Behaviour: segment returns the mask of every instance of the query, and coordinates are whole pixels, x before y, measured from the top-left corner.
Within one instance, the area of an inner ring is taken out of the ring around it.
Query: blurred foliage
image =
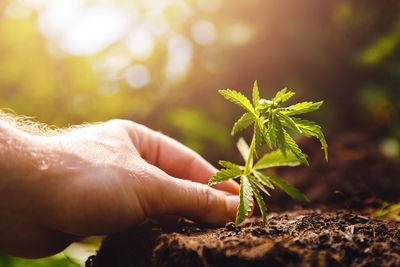
[[[104,121],[115,117],[133,120],[170,135],[198,151],[214,165],[220,157],[235,161],[234,140],[228,137],[230,126],[240,115],[236,109],[224,101],[217,93],[218,89],[230,88],[240,90],[249,96],[253,80],[258,80],[262,96],[271,97],[276,90],[287,87],[296,91],[298,100],[325,100],[326,105],[311,119],[320,122],[323,128],[330,130],[356,129],[368,132],[386,140],[385,147],[392,146],[400,139],[400,5],[399,0],[375,1],[338,0],[328,1],[310,0],[298,1],[251,0],[247,1],[209,0],[142,0],[78,0],[62,1],[2,0],[0,4],[0,107],[12,109],[16,114],[32,116],[43,122],[61,127],[86,122]],[[19,261],[1,256],[3,266],[17,266],[5,261]]]
[[[3,267],[47,267],[45,266],[52,267],[68,267],[79,266],[72,263],[65,257],[60,254],[60,255],[50,257],[42,259],[34,260],[27,260],[14,257],[12,257],[2,254],[0,254],[0,266]]]
[[[186,144],[200,153],[204,152],[207,148],[206,142],[210,143],[215,142],[218,150],[224,150],[229,149],[229,132],[223,127],[210,120],[204,113],[203,111],[186,108],[173,108],[165,114],[160,116],[160,125],[165,128],[174,127],[180,129],[180,133],[176,137]],[[212,152],[212,149],[207,152]]]

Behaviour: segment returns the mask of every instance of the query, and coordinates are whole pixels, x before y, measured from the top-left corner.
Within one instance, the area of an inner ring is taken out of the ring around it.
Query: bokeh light
[[[135,88],[140,88],[146,86],[150,81],[151,76],[150,72],[146,66],[140,64],[136,64],[131,66],[126,69],[125,74],[125,78],[129,85],[130,85]]]
[[[216,11],[219,7],[221,3],[221,0],[197,0],[198,4],[199,8],[206,11]]]
[[[211,44],[216,41],[217,35],[216,30],[214,25],[210,22],[208,21],[202,20],[194,23],[192,27],[192,33],[194,40],[198,43],[202,45],[206,45]]]
[[[165,71],[166,77],[170,80],[178,80],[186,74],[189,69],[191,61],[193,51],[191,43],[188,39],[181,35],[176,35],[169,40],[168,47],[168,62]]]
[[[141,60],[145,60],[149,58],[151,55],[155,46],[154,39],[151,33],[144,28],[140,27],[133,29],[129,34],[126,41],[127,46],[130,52],[133,59]]]
[[[85,6],[83,1],[74,0],[68,1],[56,0],[49,2],[43,12],[39,12],[39,25],[41,30],[44,35],[53,41],[57,42],[60,47],[66,52],[71,54],[82,55],[97,53],[122,38],[126,31],[129,23],[129,16],[121,9],[108,4],[99,4],[91,6]]]
[[[254,26],[247,24],[241,23],[237,23],[227,27],[227,28],[224,32],[223,38],[228,45],[244,45],[248,43],[254,38],[256,31]]]

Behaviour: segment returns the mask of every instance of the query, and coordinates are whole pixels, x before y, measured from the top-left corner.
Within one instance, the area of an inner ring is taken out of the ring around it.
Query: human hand
[[[2,169],[4,174],[0,181],[0,251],[22,257],[36,258],[56,253],[62,250],[77,238],[92,235],[103,235],[117,232],[139,223],[148,217],[156,217],[173,214],[212,224],[220,224],[234,219],[239,200],[237,196],[239,189],[238,184],[232,181],[219,184],[214,189],[205,185],[217,170],[193,151],[174,140],[139,124],[122,120],[113,120],[108,122],[75,129],[59,135],[48,137],[27,134],[14,129],[10,130],[18,148]]]

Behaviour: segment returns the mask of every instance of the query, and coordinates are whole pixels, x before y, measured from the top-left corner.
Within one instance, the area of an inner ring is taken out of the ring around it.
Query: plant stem
[[[254,135],[253,135],[251,143],[249,150],[249,154],[245,164],[244,173],[244,175],[248,175],[250,171],[250,164],[253,158],[255,142],[255,138]]]

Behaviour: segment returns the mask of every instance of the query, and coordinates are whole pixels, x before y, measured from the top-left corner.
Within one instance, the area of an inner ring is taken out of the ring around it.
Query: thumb
[[[151,216],[156,216],[169,214],[182,216],[193,220],[213,224],[220,224],[235,220],[237,208],[239,204],[239,197],[236,195],[231,195],[210,187],[206,185],[190,181],[172,177],[157,168],[157,178],[149,181],[154,181],[157,185],[156,194],[150,194],[145,198],[147,214]]]

